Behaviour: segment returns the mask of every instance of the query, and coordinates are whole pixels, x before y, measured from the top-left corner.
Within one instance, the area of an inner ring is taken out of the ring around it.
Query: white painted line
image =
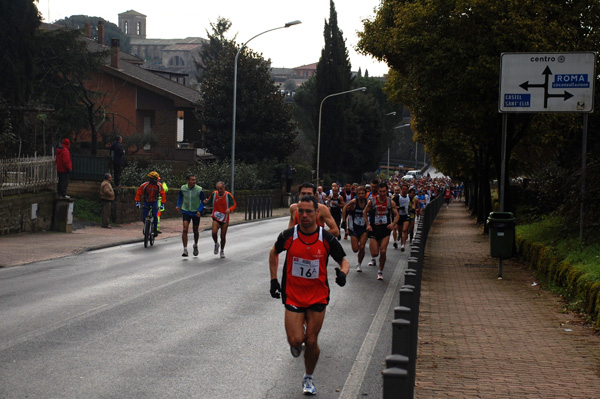
[[[340,394],[339,399],[357,399],[369,364],[371,360],[373,351],[382,329],[387,313],[398,287],[401,276],[407,265],[407,260],[404,258],[397,263],[394,273],[388,286],[373,320],[359,351],[357,357]]]

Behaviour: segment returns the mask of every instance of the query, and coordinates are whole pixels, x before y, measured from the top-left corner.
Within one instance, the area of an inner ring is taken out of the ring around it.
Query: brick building
[[[99,133],[112,139],[116,133],[125,136],[152,134],[158,140],[154,148],[148,147],[143,149],[165,159],[186,159],[193,160],[195,154],[185,149],[181,150],[181,142],[191,143],[200,141],[201,126],[194,114],[197,102],[200,98],[200,92],[196,90],[142,68],[142,59],[120,51],[119,40],[113,39],[111,43],[110,54],[100,73],[93,77],[88,83],[89,88],[96,92],[106,93],[102,100],[109,121],[104,125]],[[102,41],[98,42],[86,38],[89,51],[103,51],[109,49]],[[100,22],[98,30],[103,30],[103,26]],[[103,38],[104,34],[99,34],[99,38]]]

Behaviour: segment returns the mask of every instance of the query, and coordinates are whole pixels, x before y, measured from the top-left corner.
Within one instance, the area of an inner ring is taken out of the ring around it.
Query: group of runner
[[[300,185],[299,201],[291,205],[288,228],[280,233],[269,254],[270,293],[273,298],[281,298],[285,308],[284,325],[292,356],[299,357],[304,350],[305,372],[302,379],[302,390],[305,395],[315,395],[316,391],[313,375],[320,353],[318,336],[322,327],[330,295],[330,288],[327,276],[327,263],[330,255],[338,265],[335,269],[335,281],[341,287],[345,286],[350,267],[341,243],[341,229],[344,229],[344,240],[350,237],[352,251],[357,254],[356,272],[362,272],[362,262],[365,256],[365,248],[368,239],[371,258],[369,266],[377,266],[377,280],[383,280],[387,248],[393,233],[393,247],[404,251],[409,237],[412,243],[414,222],[420,215],[423,209],[449,182],[424,178],[410,183],[402,181],[376,181],[363,185],[345,183],[343,189],[335,182],[328,193],[310,183]],[[193,255],[198,256],[199,223],[202,211],[206,205],[212,204],[212,236],[214,243],[214,254],[223,258],[230,213],[237,207],[232,193],[226,192],[224,182],[217,182],[215,189],[207,199],[194,175],[189,175],[179,192],[176,209],[181,212],[183,220],[182,244],[184,248],[182,256],[188,257],[188,229],[191,221],[194,235]],[[148,173],[149,180],[140,186],[136,198],[138,205],[143,196],[145,213],[151,204],[154,209],[159,209],[158,202],[165,203],[165,195],[156,172]],[[279,254],[286,251],[280,283],[278,279]],[[149,197],[146,192],[155,192],[156,196]],[[444,190],[445,195],[450,191]]]
[[[188,257],[188,234],[190,222],[192,223],[193,239],[193,256],[199,256],[198,246],[200,217],[205,206],[213,206],[211,215],[212,221],[211,231],[214,244],[214,255],[220,254],[220,258],[225,258],[225,252],[226,236],[229,224],[229,215],[236,209],[237,204],[232,194],[225,190],[225,184],[221,181],[217,182],[214,190],[207,199],[202,187],[197,184],[196,176],[191,174],[186,177],[186,184],[182,185],[179,191],[176,208],[182,215],[183,223],[182,239],[183,249],[182,257]],[[160,176],[155,170],[147,175],[148,180],[140,185],[135,196],[136,205],[139,209],[143,205],[142,221],[144,221],[151,208],[154,213],[154,235],[159,234],[159,212],[164,210],[166,199],[164,184],[160,182]]]
[[[345,231],[344,238],[350,237],[352,250],[358,257],[357,272],[362,272],[362,262],[365,256],[365,246],[368,238],[371,257],[370,266],[378,266],[377,279],[382,280],[390,236],[394,233],[394,247],[404,251],[408,237],[412,241],[415,220],[430,200],[434,198],[447,182],[427,178],[414,182],[412,187],[406,182],[383,182],[377,181],[364,185],[345,184],[341,191],[339,184],[334,183],[330,191],[325,193],[321,186],[317,187],[310,183],[300,185],[298,203],[290,205],[289,227],[280,234],[269,255],[270,280],[270,293],[273,298],[281,298],[285,308],[284,324],[291,355],[298,358],[304,349],[305,372],[302,381],[302,390],[305,395],[315,395],[316,391],[313,375],[320,353],[318,339],[329,300],[330,289],[327,277],[327,260],[330,255],[339,266],[335,268],[337,285],[344,286],[350,267],[341,244],[341,228]],[[279,254],[287,250],[280,283],[278,279]]]

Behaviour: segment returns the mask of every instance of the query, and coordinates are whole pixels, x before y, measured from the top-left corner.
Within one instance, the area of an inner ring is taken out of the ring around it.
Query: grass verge
[[[568,233],[568,221],[556,216],[549,216],[525,225],[516,226],[517,244],[517,249],[520,254],[536,272],[536,276],[552,290],[560,294],[564,297],[569,308],[587,314],[589,321],[600,328],[600,240],[595,237],[589,239],[583,247],[578,239]]]

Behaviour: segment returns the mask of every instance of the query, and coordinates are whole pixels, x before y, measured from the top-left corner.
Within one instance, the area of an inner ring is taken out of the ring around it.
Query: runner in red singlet
[[[372,260],[369,265],[376,266],[376,258],[379,254],[379,266],[377,280],[383,280],[383,271],[386,259],[387,247],[389,243],[390,235],[395,226],[397,226],[399,220],[399,216],[396,204],[388,195],[387,183],[379,183],[376,195],[369,200],[363,212],[369,236],[369,244]]]
[[[221,237],[220,248],[221,248],[220,257],[225,258],[224,250],[226,242],[226,236],[231,212],[235,210],[237,206],[236,202],[232,194],[225,190],[224,182],[220,181],[216,183],[216,189],[205,202],[207,204],[212,204],[213,210],[211,216],[213,220],[212,223],[212,236],[214,243],[214,254],[217,255],[219,251],[218,230],[221,230],[220,239]]]
[[[320,352],[318,337],[324,319],[326,306],[329,302],[330,289],[327,277],[327,266],[329,255],[340,265],[335,269],[337,285],[344,286],[349,269],[349,264],[345,257],[345,252],[334,236],[316,223],[318,204],[316,197],[312,194],[302,197],[297,205],[297,210],[300,216],[300,223],[282,232],[270,252],[269,259],[271,282],[270,294],[274,298],[281,298],[285,308],[285,328],[291,352],[294,357],[300,356],[303,343],[305,344],[305,373],[303,379],[303,394],[316,395],[313,376]],[[279,253],[287,251],[281,278],[281,287],[278,280]]]

